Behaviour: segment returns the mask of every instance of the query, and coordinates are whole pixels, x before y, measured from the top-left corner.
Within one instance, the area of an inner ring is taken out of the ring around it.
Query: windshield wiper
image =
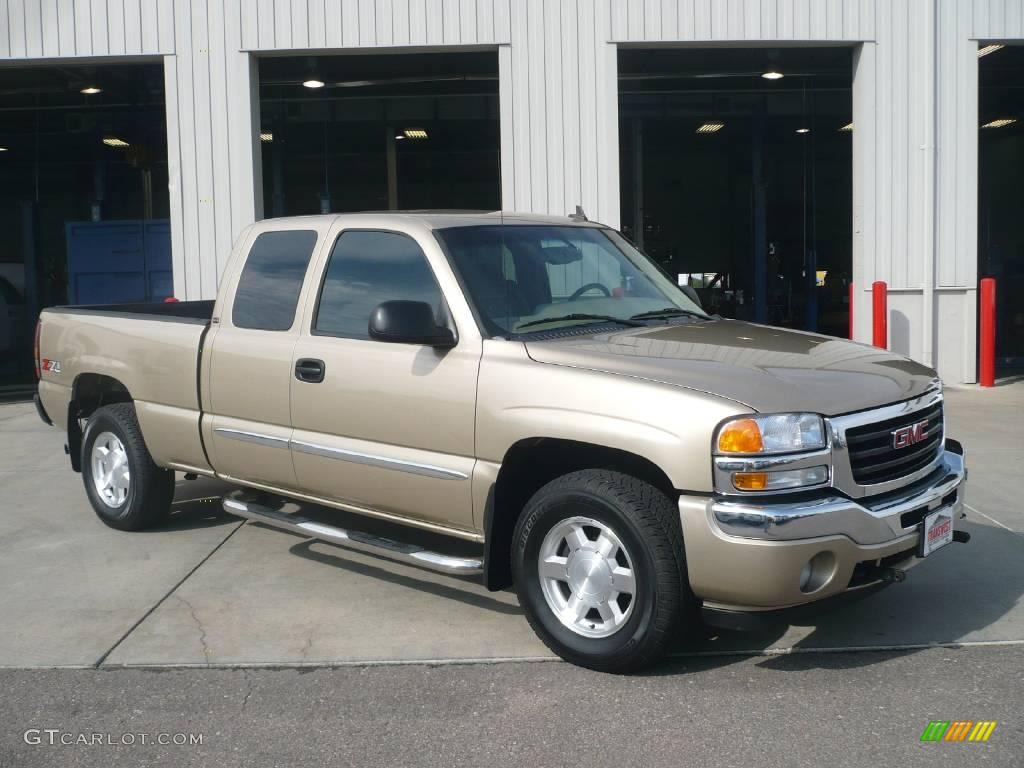
[[[644,327],[643,323],[639,322],[632,318],[627,319],[608,315],[576,313],[530,321],[516,327],[513,331],[517,332],[522,329],[529,327],[547,323],[564,321],[585,320],[612,322],[632,327]]]
[[[679,316],[689,316],[704,319],[709,319],[707,315],[700,312],[674,307],[640,313],[632,316],[629,319],[634,321],[648,319],[667,318]]]

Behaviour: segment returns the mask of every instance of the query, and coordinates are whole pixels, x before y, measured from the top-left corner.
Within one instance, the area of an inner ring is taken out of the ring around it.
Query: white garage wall
[[[163,55],[167,95],[172,232],[176,294],[183,298],[212,297],[232,242],[243,226],[262,215],[254,57],[288,51],[438,50],[454,46],[498,48],[501,101],[503,207],[564,215],[581,203],[590,216],[617,226],[620,219],[616,60],[617,45],[783,45],[838,44],[857,46],[854,86],[854,272],[857,285],[856,338],[869,339],[869,286],[877,278],[890,283],[892,347],[936,366],[949,382],[975,380],[977,80],[976,41],[1024,39],[1024,4],[1019,0],[8,0],[0,5],[0,61]]]

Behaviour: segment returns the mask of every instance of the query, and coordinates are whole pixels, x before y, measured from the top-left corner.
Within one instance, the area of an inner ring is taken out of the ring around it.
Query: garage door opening
[[[618,53],[622,221],[625,231],[673,275],[696,289],[707,307],[723,315],[846,336],[848,331],[848,287],[852,271],[852,48],[779,49],[621,49]]]
[[[998,367],[1005,373],[1024,370],[1024,216],[1024,190],[1019,180],[1024,165],[1024,45],[1004,46],[983,44],[979,45],[979,159],[978,266],[979,276],[993,276],[997,282],[996,353]]]
[[[22,397],[33,383],[32,334],[39,309],[54,304],[160,300],[172,292],[166,128],[163,70],[160,63],[100,66],[0,67],[0,229],[4,234],[4,247],[0,249],[0,397]]]
[[[498,77],[497,52],[478,52],[266,58],[259,63],[263,193],[265,215],[272,216],[367,210],[452,209],[494,210],[500,207]]]

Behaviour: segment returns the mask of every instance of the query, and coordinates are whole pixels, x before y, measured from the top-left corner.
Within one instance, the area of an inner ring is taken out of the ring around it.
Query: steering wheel
[[[599,283],[594,282],[583,285],[572,294],[572,295],[568,297],[567,301],[574,301],[581,297],[585,293],[593,289],[597,289],[603,292],[606,297],[611,297],[611,293],[607,287]]]

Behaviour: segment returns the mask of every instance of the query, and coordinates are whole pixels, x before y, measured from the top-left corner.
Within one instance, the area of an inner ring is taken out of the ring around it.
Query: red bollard
[[[854,309],[855,291],[853,282],[850,282],[848,286],[848,338],[852,341],[854,338]]]
[[[995,383],[995,338],[996,282],[994,278],[987,277],[980,280],[980,316],[979,385],[985,387],[993,387]]]
[[[876,281],[872,285],[873,329],[873,345],[883,349],[888,349],[887,316],[887,284],[883,281]]]

